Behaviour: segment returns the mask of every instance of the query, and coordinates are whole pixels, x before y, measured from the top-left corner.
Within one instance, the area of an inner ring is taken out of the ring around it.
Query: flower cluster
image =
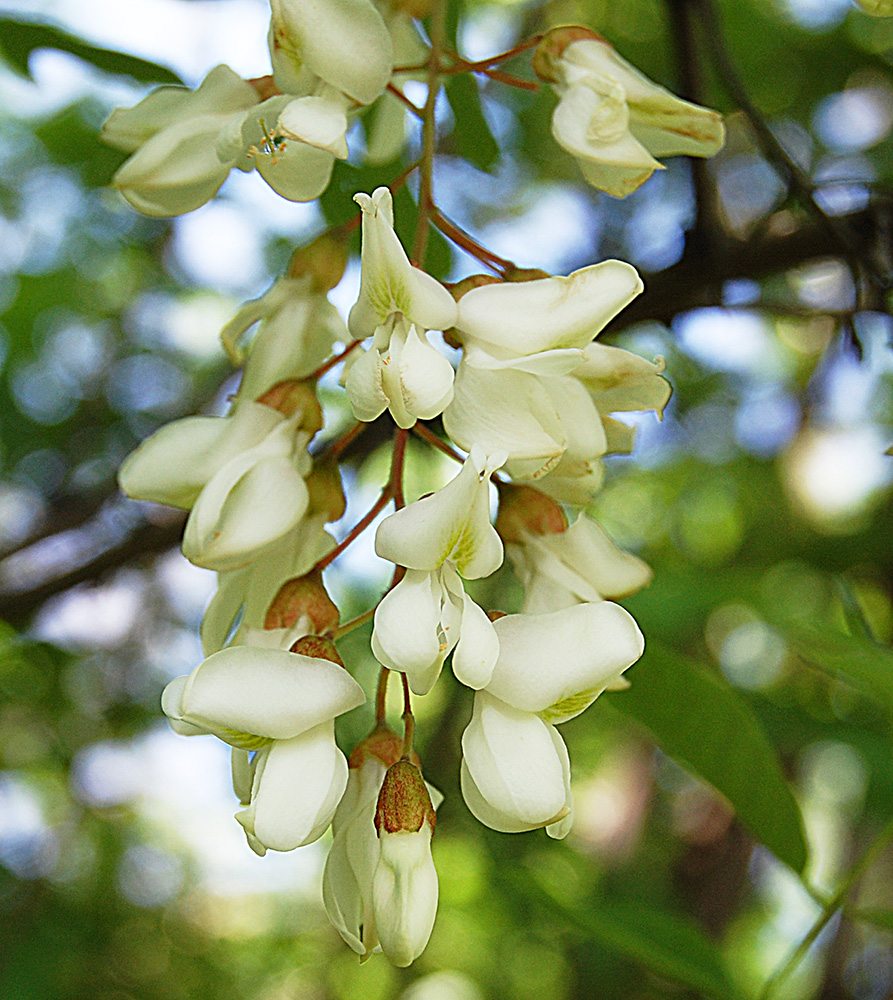
[[[286,273],[261,297],[245,304],[221,332],[224,348],[243,373],[227,414],[176,419],[145,441],[123,463],[118,480],[127,495],[188,510],[182,551],[194,564],[217,572],[217,589],[202,620],[203,663],[166,686],[161,706],[178,734],[210,734],[230,745],[238,819],[254,852],[292,850],[334,830],[322,885],[326,912],[345,942],[363,957],[381,949],[396,965],[407,966],[424,951],[434,924],[439,888],[431,848],[440,794],[426,782],[414,744],[413,700],[432,691],[448,658],[455,680],[473,691],[473,712],[461,740],[461,790],[468,808],[481,823],[505,833],[539,829],[563,838],[573,825],[571,762],[558,727],[586,710],[604,690],[626,687],[624,673],[643,653],[644,639],[632,615],[614,602],[650,582],[648,565],[618,548],[592,518],[580,512],[570,524],[566,505],[587,505],[603,483],[605,455],[632,451],[634,430],[621,416],[634,410],[662,413],[670,394],[662,364],[595,341],[600,332],[644,287],[633,266],[613,259],[558,277],[503,265],[501,279],[480,274],[446,287],[411,261],[395,231],[392,191],[355,194],[363,232],[359,296],[345,323],[327,298],[348,262],[343,226],[296,251]],[[347,118],[382,98],[378,122],[390,122],[391,136],[370,131],[369,152],[400,149],[405,124],[399,85],[426,49],[406,9],[377,7],[372,0],[271,0],[270,51],[274,75],[247,82],[218,66],[195,92],[166,87],[108,120],[105,137],[133,153],[114,179],[127,200],[150,215],[189,212],[215,194],[231,167],[254,168],[285,198],[309,200],[326,188],[335,158],[346,156]],[[707,153],[722,140],[718,115],[678,100],[646,80],[585,29],[562,29],[541,42],[534,66],[560,93],[555,136],[583,160],[587,178],[615,194],[629,191],[658,166],[651,153]],[[392,502],[395,509],[378,524],[374,549],[394,570],[392,585],[368,612],[345,624],[325,585],[324,570]],[[392,468],[375,506],[337,542],[325,527],[346,514],[339,456],[373,420],[388,425],[392,438]],[[367,700],[335,648],[338,637],[372,619],[371,652],[380,665],[374,726],[346,759],[335,739],[335,720]],[[462,464],[447,485],[406,504],[402,480],[410,429]],[[498,572],[507,557],[525,593],[517,614],[480,606],[465,585]],[[355,425],[333,441],[318,398],[318,379],[337,364]],[[386,724],[386,693],[391,672],[401,675],[404,698],[402,737]],[[497,260],[453,225],[443,230],[490,265]],[[444,221],[428,192],[420,201],[421,226]]]

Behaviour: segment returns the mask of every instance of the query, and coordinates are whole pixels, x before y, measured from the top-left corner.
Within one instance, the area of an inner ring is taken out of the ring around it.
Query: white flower
[[[244,753],[234,754],[234,783],[248,807],[237,814],[253,850],[262,855],[267,849],[290,850],[316,840],[328,826],[347,782],[347,763],[334,742],[333,718],[365,702],[363,690],[344,669],[331,661],[280,650],[234,646],[209,656],[190,675],[177,678],[165,688],[161,705],[174,730],[184,735],[212,734],[242,751],[256,751],[250,763]]]
[[[309,3],[299,0],[271,0],[272,15],[269,37],[269,45],[276,83],[284,93],[305,94],[308,89],[308,81],[318,78],[361,105],[369,104],[381,94],[389,80],[393,63],[393,45],[382,15],[370,0],[319,0]]]
[[[486,689],[476,693],[473,718],[463,735],[462,791],[468,807],[483,824],[504,832],[518,832],[544,826],[552,836],[563,837],[571,827],[573,802],[570,790],[570,767],[564,742],[554,727],[582,712],[608,687],[625,686],[621,673],[642,655],[644,639],[633,618],[616,604],[600,601],[572,606],[549,614],[504,616],[494,623],[500,642],[499,657]]]
[[[384,945],[388,957],[399,965],[407,950],[400,940],[412,942],[423,936],[419,953],[427,941],[433,921],[430,886],[412,894],[407,907],[393,900],[393,885],[390,877],[403,866],[399,845],[392,842],[394,835],[385,833],[380,840],[375,824],[376,810],[387,770],[401,758],[402,740],[386,727],[380,727],[356,747],[351,755],[347,788],[333,820],[333,840],[323,876],[323,899],[329,919],[349,946],[363,957]],[[426,851],[416,849],[421,865],[409,865],[423,870],[422,880],[434,870],[429,866],[430,850]],[[428,784],[427,792],[435,809],[443,796]],[[384,935],[379,943],[378,916],[384,916]],[[379,885],[377,894],[372,893],[376,877]],[[409,929],[409,935],[401,934],[401,926]],[[382,875],[376,874],[381,861]],[[420,907],[423,911],[420,918],[416,912]]]
[[[234,364],[242,364],[246,358],[238,343],[246,331],[259,322],[259,326],[251,345],[239,391],[241,396],[254,400],[280,381],[306,378],[328,358],[336,341],[348,341],[347,330],[338,312],[325,295],[315,290],[311,275],[280,278],[260,297],[245,303],[221,331],[221,340]]]
[[[597,462],[609,448],[596,405],[585,387],[572,376],[584,363],[593,337],[642,290],[642,282],[632,265],[612,260],[576,271],[567,277],[551,277],[527,282],[488,284],[471,290],[460,298],[457,324],[465,352],[455,380],[453,401],[443,414],[444,426],[452,439],[467,449],[475,442],[491,452],[500,449],[508,451],[507,471],[515,478],[536,478],[549,472],[565,456],[576,465]]]
[[[115,110],[103,127],[102,137],[108,142],[133,154],[114,175],[113,183],[135,209],[152,216],[171,216],[193,211],[214,196],[229,173],[236,159],[221,160],[217,148],[219,137],[243,119],[246,110],[258,104],[258,95],[254,88],[226,66],[221,65],[211,71],[195,92],[179,87],[164,87],[154,91],[133,108]]]
[[[313,433],[302,429],[303,409],[299,409],[290,417],[269,406],[250,400],[241,400],[228,417],[188,417],[166,425],[139,446],[124,462],[119,472],[119,484],[128,497],[151,500],[191,510],[184,533],[183,550],[188,559],[206,568],[226,570],[245,565],[256,553],[294,528],[306,511],[309,498],[304,478],[311,469],[306,447]]]
[[[578,603],[599,601],[605,598],[619,598],[633,593],[649,583],[652,576],[650,568],[640,559],[619,549],[593,519],[581,514],[573,525],[562,531],[544,534],[524,532],[519,543],[506,545],[506,551],[524,587],[525,596],[522,612],[530,614],[550,612]]]
[[[557,142],[577,159],[588,183],[619,198],[638,188],[656,169],[664,169],[655,157],[671,155],[713,156],[724,143],[724,128],[719,113],[683,100],[653,82],[620,57],[610,44],[594,36],[588,29],[559,28],[547,34],[538,50],[535,67],[539,75],[552,83],[560,99],[552,118],[552,132]]]
[[[406,673],[413,692],[425,695],[435,683],[445,658],[454,648],[453,671],[461,682],[476,689],[487,684],[498,650],[496,635],[486,614],[466,595],[459,576],[472,580],[489,575],[503,563],[503,545],[489,519],[489,476],[502,464],[503,454],[488,458],[475,446],[458,475],[442,489],[394,513],[382,522],[376,534],[376,553],[408,569],[402,581],[386,595],[375,611],[372,651],[385,666]]]
[[[360,294],[347,320],[351,334],[360,339],[373,335],[371,348],[353,359],[346,374],[345,387],[356,417],[370,422],[388,408],[399,427],[408,428],[419,418],[426,419],[438,415],[452,398],[453,369],[448,360],[425,338],[426,329],[444,330],[454,325],[457,313],[456,304],[448,291],[433,278],[411,265],[393,228],[393,203],[389,189],[381,187],[371,195],[357,194],[355,198],[362,208],[362,265]]]

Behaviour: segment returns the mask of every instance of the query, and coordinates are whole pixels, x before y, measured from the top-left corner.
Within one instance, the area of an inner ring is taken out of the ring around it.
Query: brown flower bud
[[[338,626],[340,619],[339,610],[327,593],[323,584],[321,571],[313,570],[304,576],[292,579],[283,584],[268,608],[264,625],[265,629],[292,628],[301,617],[306,615],[312,623],[314,633],[318,635],[334,630]]]
[[[320,294],[324,294],[333,288],[341,281],[348,261],[348,249],[344,242],[323,234],[311,243],[294,251],[288,266],[287,273],[288,277],[297,278],[310,274],[313,290]]]
[[[372,756],[377,758],[388,767],[400,760],[403,750],[403,740],[386,723],[380,723],[375,729],[355,746],[349,757],[349,767],[355,769],[361,767],[368,757]]]
[[[316,462],[312,471],[305,480],[309,495],[308,513],[325,513],[327,522],[339,521],[346,511],[346,501],[338,461],[330,456]]]
[[[291,646],[289,651],[313,658],[328,660],[346,669],[345,665],[338,652],[332,639],[326,636],[316,636],[308,635],[300,638]]]
[[[313,382],[294,380],[286,380],[276,384],[260,396],[256,401],[277,410],[286,417],[292,417],[300,408],[303,412],[300,427],[314,435],[323,427],[322,410],[315,393],[315,386]]]
[[[557,534],[565,531],[569,525],[566,514],[558,501],[534,488],[525,485],[497,482],[499,494],[499,509],[495,524],[496,529],[504,542],[519,544],[523,542],[525,533],[538,535]]]
[[[576,41],[587,39],[605,41],[598,34],[588,27],[577,25],[566,25],[554,28],[547,32],[542,39],[536,49],[533,58],[533,69],[536,75],[541,79],[548,82],[554,82],[559,79],[555,69],[555,63],[560,59],[568,45]]]
[[[382,830],[388,833],[404,832],[418,832],[427,820],[433,833],[436,817],[426,785],[420,769],[410,761],[401,759],[388,768],[380,791],[375,815],[375,827],[380,837]]]

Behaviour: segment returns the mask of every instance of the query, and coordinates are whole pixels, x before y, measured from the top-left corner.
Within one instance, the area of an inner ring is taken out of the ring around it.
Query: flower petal
[[[529,829],[555,822],[565,808],[566,794],[562,762],[555,749],[549,726],[536,716],[505,704],[485,691],[478,691],[475,696],[473,717],[462,737],[464,761],[475,788],[490,807],[508,823],[518,824]],[[473,813],[477,801],[472,791],[471,802],[467,796],[466,801]],[[477,817],[484,823],[493,818],[491,813]]]
[[[468,595],[463,593],[463,609],[459,640],[453,653],[452,665],[453,673],[460,682],[475,690],[485,687],[489,682],[499,654],[499,640],[492,623],[484,612]]]
[[[599,601],[574,606],[543,615],[508,615],[493,623],[500,640],[500,655],[487,689],[491,694],[517,709],[540,713],[552,723],[564,721],[580,713],[604,690],[607,683],[641,656],[644,649],[644,639],[633,617],[617,604]]]
[[[366,702],[362,687],[342,668],[333,662],[275,649],[232,646],[211,655],[192,671],[180,692],[179,705],[167,704],[164,709],[169,716],[216,733],[226,729],[278,740],[291,738]]]
[[[235,816],[249,836],[249,844],[255,838],[265,854],[266,849],[288,851],[316,841],[327,829],[347,783],[348,769],[346,760],[334,741],[334,723],[330,720],[292,739],[276,741],[256,769],[250,806]]]

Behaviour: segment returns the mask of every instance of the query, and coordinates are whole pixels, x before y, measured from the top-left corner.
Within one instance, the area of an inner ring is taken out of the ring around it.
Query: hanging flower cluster
[[[567,505],[587,505],[602,484],[605,455],[632,450],[634,433],[622,413],[663,410],[671,393],[660,358],[652,362],[594,339],[644,287],[634,267],[613,259],[561,276],[522,272],[483,248],[439,213],[430,190],[434,119],[419,108],[428,151],[420,163],[420,220],[412,262],[395,231],[392,192],[386,187],[355,195],[362,231],[360,294],[345,324],[327,298],[347,263],[344,225],[295,252],[288,270],[263,296],[244,305],[221,332],[224,348],[243,374],[227,415],[188,417],[165,425],[126,458],[118,479],[126,495],[188,510],[182,553],[195,564],[217,572],[217,589],[202,620],[203,663],[165,688],[161,706],[177,733],[214,735],[232,747],[233,789],[242,806],[236,815],[254,852],[292,850],[334,830],[322,885],[326,912],[345,942],[363,958],[380,949],[397,965],[407,966],[423,952],[433,929],[439,888],[431,848],[440,794],[426,782],[414,744],[413,699],[432,691],[448,659],[456,681],[473,691],[473,712],[461,740],[461,787],[467,806],[482,824],[506,833],[538,829],[563,838],[573,825],[571,762],[558,727],[585,710],[603,691],[627,686],[623,674],[642,654],[645,641],[633,617],[614,601],[649,583],[648,565],[619,549],[588,514],[568,518]],[[165,87],[107,121],[105,137],[133,153],[114,180],[131,204],[152,216],[188,212],[215,194],[232,166],[257,170],[278,193],[295,201],[316,198],[327,186],[335,158],[345,157],[348,118],[381,99],[371,152],[402,147],[406,98],[398,85],[414,73],[412,60],[427,59],[433,81],[452,71],[436,37],[427,48],[407,9],[378,7],[372,0],[271,0],[271,76],[247,82],[220,66],[194,92]],[[561,94],[554,134],[583,161],[587,179],[613,193],[627,193],[658,166],[651,154],[711,152],[723,139],[718,115],[679,100],[647,81],[586,29],[561,29],[541,40],[534,66]],[[377,525],[375,549],[394,569],[392,585],[368,612],[345,624],[325,587],[324,570],[393,502],[394,510]],[[326,528],[346,513],[339,458],[369,423],[383,418],[393,428],[391,473],[371,511],[336,541]],[[372,619],[371,651],[381,666],[372,731],[345,757],[335,740],[335,719],[367,701],[335,647],[338,637]],[[461,466],[446,486],[407,504],[402,491],[409,431],[451,455]],[[429,222],[500,274],[444,285],[420,268]],[[507,557],[524,589],[523,603],[514,615],[478,605],[464,587],[499,570]],[[338,363],[354,426],[337,441],[327,437],[317,380]],[[386,723],[386,693],[391,672],[403,675],[403,735]],[[442,347],[443,340],[462,353],[457,367]]]

